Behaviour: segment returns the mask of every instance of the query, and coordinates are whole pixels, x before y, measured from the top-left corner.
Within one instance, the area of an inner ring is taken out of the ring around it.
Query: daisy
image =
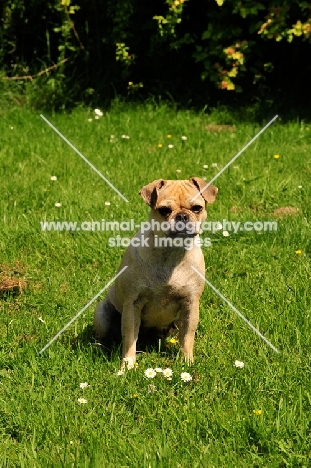
[[[108,206],[112,205],[111,204],[109,201],[105,201],[105,205]]]
[[[240,368],[244,368],[244,362],[236,360],[234,364],[235,367]]]
[[[88,122],[92,122],[92,118],[90,118],[89,117]]]
[[[182,136],[181,138],[183,141],[187,140],[187,137],[186,136]]]
[[[97,115],[95,115],[95,119],[98,120],[100,117]]]
[[[228,231],[223,231],[223,235],[224,237],[228,237],[230,235]]]
[[[162,373],[163,371],[163,369],[161,368],[156,368],[154,369],[156,373]]]
[[[180,376],[181,378],[184,382],[188,382],[192,380],[192,376],[188,373],[186,372],[182,372]]]
[[[96,116],[101,117],[103,116],[102,110],[101,112],[99,109],[95,109],[94,111],[96,115]]]
[[[181,170],[179,169],[176,170],[177,173],[181,173]]]
[[[167,148],[171,148],[170,149],[174,147],[175,146],[171,144],[167,146],[169,147]]]
[[[202,166],[204,167],[202,168],[207,169],[208,167],[208,165],[206,164]]]
[[[167,369],[164,369],[162,373],[163,373],[163,376],[168,379],[172,377],[173,371],[169,368],[165,368]]]
[[[80,382],[80,388],[82,389],[84,389],[90,386],[89,385],[87,382],[82,382],[81,384]]]
[[[126,371],[122,369],[118,371],[117,374],[119,376],[123,375],[125,372]]]
[[[156,371],[152,368],[148,368],[144,373],[147,378],[154,378],[156,375]]]
[[[86,404],[87,402],[88,401],[84,398],[78,398],[78,403],[81,404]]]
[[[57,180],[57,176],[51,176],[50,180],[52,181],[56,181]]]
[[[55,207],[60,207],[63,205],[59,202],[56,202],[55,205]]]
[[[125,139],[129,139],[130,137],[127,135],[122,135],[121,138]]]

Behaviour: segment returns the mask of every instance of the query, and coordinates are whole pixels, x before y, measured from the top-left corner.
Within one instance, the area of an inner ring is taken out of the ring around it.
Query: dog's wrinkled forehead
[[[167,184],[164,185],[162,189],[158,190],[158,195],[156,205],[157,205],[164,201],[169,204],[180,206],[185,205],[190,205],[191,200],[198,194],[198,189],[191,182],[187,180],[181,181],[167,181]],[[203,196],[200,194],[197,201],[201,201],[204,202]]]
[[[207,182],[200,178],[195,177],[188,180],[166,180],[162,179],[156,180],[145,186],[139,192],[145,202],[154,209],[161,201],[165,200],[167,203],[170,201],[178,206],[181,206],[186,204],[190,204],[193,198],[196,197],[197,202],[202,201],[210,203],[213,203],[216,197],[218,191],[217,187],[207,184]]]

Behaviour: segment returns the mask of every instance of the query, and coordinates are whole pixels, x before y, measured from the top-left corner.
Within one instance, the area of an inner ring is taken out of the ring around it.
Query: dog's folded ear
[[[189,180],[199,189],[199,190],[205,201],[209,203],[213,203],[215,201],[217,193],[218,193],[218,188],[212,185],[208,185],[208,183],[204,180],[198,177],[194,177]]]
[[[164,186],[166,181],[163,179],[159,179],[150,183],[142,188],[139,193],[145,202],[147,204],[151,207],[154,208],[156,204],[158,196],[158,190],[159,190]]]

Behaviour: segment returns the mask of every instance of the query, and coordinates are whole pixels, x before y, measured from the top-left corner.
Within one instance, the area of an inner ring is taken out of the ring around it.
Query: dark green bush
[[[310,44],[311,36],[311,4],[301,0],[287,0],[280,2],[269,0],[258,2],[250,0],[56,0],[3,0],[0,39],[0,61],[2,93],[16,92],[16,86],[27,98],[31,105],[55,108],[66,107],[77,102],[105,101],[117,94],[130,94],[171,96],[174,100],[186,102],[214,100],[243,91],[245,96],[269,99],[288,95],[297,96],[309,91],[309,78],[311,70]]]

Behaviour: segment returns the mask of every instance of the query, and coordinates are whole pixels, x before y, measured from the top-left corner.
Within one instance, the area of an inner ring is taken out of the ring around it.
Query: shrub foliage
[[[306,86],[311,69],[310,49],[311,33],[311,3],[300,0],[267,0],[259,2],[247,0],[3,0],[0,39],[1,84],[6,89],[14,84],[33,91],[32,100],[36,103],[55,107],[100,96],[104,99],[110,97],[112,93],[141,93],[156,94],[171,93],[175,99],[180,96],[190,100],[197,94],[206,94],[249,92],[261,97],[271,91],[271,95],[280,90],[285,93],[294,88],[301,90]]]

